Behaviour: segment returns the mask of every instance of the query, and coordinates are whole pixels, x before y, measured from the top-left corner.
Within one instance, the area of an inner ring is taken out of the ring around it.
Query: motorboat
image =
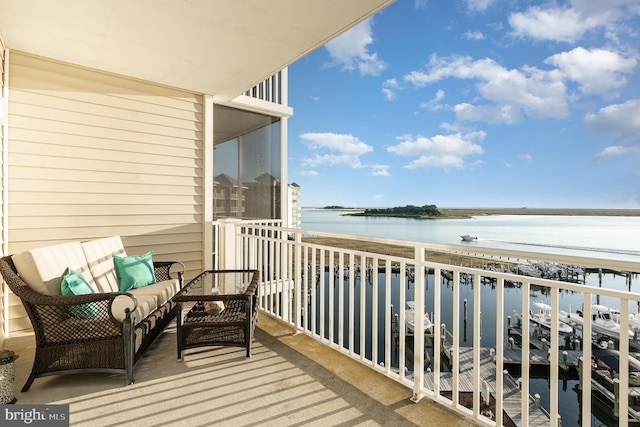
[[[615,382],[616,380],[620,381],[620,365],[624,364],[619,351],[611,349],[594,349],[592,353],[592,389],[598,391],[612,404],[616,401]],[[640,409],[640,361],[629,355],[626,359],[628,363],[629,412],[633,411],[637,413]]]
[[[598,304],[594,304],[591,306],[592,312],[592,316],[591,326],[594,333],[611,337],[616,339],[620,339],[620,323],[615,319],[619,319],[619,310],[606,306]],[[577,310],[573,313],[567,313],[561,310],[560,314],[565,322],[574,322],[574,323],[582,326],[584,323],[583,311]],[[628,338],[633,338],[634,334],[633,330],[627,330]]]
[[[405,321],[408,333],[414,333],[415,327],[415,301],[406,301],[405,317]],[[425,313],[423,322],[424,326],[424,333],[429,335],[433,333],[433,325],[429,317],[429,313]]]
[[[545,303],[536,301],[532,305],[538,309],[538,312],[530,311],[529,319],[531,324],[538,326],[543,330],[547,332],[551,332],[552,321],[551,318],[551,307]],[[560,334],[573,334],[573,328],[568,324],[559,319],[556,328]]]
[[[476,236],[466,235],[462,235],[460,236],[462,240],[463,241],[468,242],[472,241],[477,240],[477,238]]]
[[[637,330],[640,331],[640,313],[629,313],[629,328],[635,331]]]

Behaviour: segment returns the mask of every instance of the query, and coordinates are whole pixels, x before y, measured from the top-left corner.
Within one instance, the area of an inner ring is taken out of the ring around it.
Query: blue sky
[[[302,186],[302,206],[338,205],[360,207],[383,207],[432,204],[442,207],[515,207],[640,208],[640,0],[513,1],[509,0],[401,0],[289,67],[289,102],[295,113],[289,121],[289,180]]]

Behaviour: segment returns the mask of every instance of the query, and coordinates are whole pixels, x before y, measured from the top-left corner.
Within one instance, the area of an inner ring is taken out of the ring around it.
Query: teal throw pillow
[[[61,294],[67,296],[93,294],[94,290],[86,279],[82,274],[67,267],[61,283]],[[71,313],[80,318],[90,319],[96,317],[98,308],[96,303],[87,303],[85,304],[74,305],[70,307]]]
[[[114,265],[119,284],[119,291],[125,291],[143,287],[156,282],[152,258],[153,252],[151,251],[143,255],[137,256],[129,256],[125,257],[113,256]]]

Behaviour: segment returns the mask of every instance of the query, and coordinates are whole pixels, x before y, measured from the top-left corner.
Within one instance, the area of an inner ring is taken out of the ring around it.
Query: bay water
[[[640,217],[596,216],[502,215],[478,216],[467,219],[420,220],[403,218],[344,216],[345,211],[316,208],[303,208],[301,229],[305,230],[402,239],[428,242],[588,257],[625,260],[640,263]],[[495,337],[495,321],[505,322],[521,310],[521,295],[519,287],[505,289],[505,309],[503,313],[495,313],[495,290],[489,285],[483,285],[481,290],[482,346],[493,347],[497,339],[505,339],[508,337]],[[560,412],[563,425],[589,425],[580,421],[580,408],[577,389],[578,379],[563,377],[559,384]],[[458,341],[460,346],[471,346],[473,326],[472,316],[473,290],[469,283],[460,285],[460,299],[469,301],[470,317],[461,329]],[[453,285],[443,279],[441,297],[441,321],[447,325],[452,325]],[[391,281],[393,314],[399,314],[399,286],[406,286],[407,300],[413,299],[414,283],[400,283],[399,275],[394,274]],[[532,378],[530,394],[539,393],[543,407],[549,407],[549,383],[547,378]],[[591,425],[618,425],[607,409],[594,402]],[[581,308],[582,294],[562,292],[560,296],[560,310],[571,311]],[[627,291],[626,277],[608,274],[603,277],[602,287]],[[384,299],[384,288],[379,286],[378,330],[384,331],[384,310],[389,306]],[[433,312],[433,276],[429,275],[426,286],[425,303],[428,312]],[[531,303],[537,301],[549,303],[549,297],[539,290],[531,289]],[[587,285],[599,286],[597,275],[587,275]],[[597,303],[619,307],[619,301],[604,298]],[[379,337],[378,355],[384,354],[385,337]],[[460,235],[478,236],[477,240],[462,243]],[[640,292],[640,285],[637,279],[632,282],[632,291]],[[370,339],[367,339],[365,355],[371,357]],[[366,313],[367,330],[371,328],[371,313]],[[376,362],[397,364],[398,360],[384,361],[380,356]],[[372,300],[371,289],[366,289],[367,304]],[[384,285],[384,273],[379,273],[378,282]],[[360,285],[357,281],[354,295],[358,295]],[[356,351],[359,351],[359,336],[355,340]],[[354,310],[360,311],[356,297]],[[357,323],[355,330],[359,335]]]

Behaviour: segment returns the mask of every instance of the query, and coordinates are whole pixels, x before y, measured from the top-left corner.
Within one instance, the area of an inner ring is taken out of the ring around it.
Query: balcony
[[[261,272],[260,304],[261,312],[252,359],[245,359],[243,349],[211,348],[190,351],[184,362],[176,362],[175,330],[170,327],[137,365],[135,385],[124,387],[121,375],[78,375],[38,379],[28,393],[17,393],[18,403],[70,403],[73,422],[116,425],[125,421],[153,425],[192,421],[201,425],[221,421],[235,424],[323,424],[374,422],[385,425],[552,425],[590,425],[595,416],[625,426],[635,422],[637,386],[620,378],[633,378],[632,364],[620,363],[605,385],[602,368],[593,363],[597,345],[616,349],[619,361],[629,359],[640,347],[637,331],[628,339],[601,338],[592,322],[570,322],[579,308],[587,320],[594,312],[592,302],[618,308],[619,330],[631,328],[633,308],[640,306],[640,295],[627,291],[639,267],[636,262],[474,248],[471,254],[469,247],[306,231],[281,227],[278,221],[253,222],[230,219],[214,223],[216,267],[221,268],[258,268]],[[31,366],[31,337],[12,337],[5,345],[20,354],[16,384],[21,385]],[[558,324],[566,312],[573,331],[565,335],[557,327],[545,332],[532,323],[536,301],[550,305],[550,325]],[[623,289],[585,285],[581,279],[585,274],[615,274]],[[533,273],[533,266],[555,266],[552,278]],[[404,308],[411,302],[415,305],[413,331],[407,327],[410,312]],[[609,388],[618,394],[606,408]]]
[[[429,419],[429,425],[440,426],[452,425],[470,426],[475,424],[462,416],[443,409],[433,402],[424,401],[416,405],[409,400],[411,391],[380,374],[373,373],[365,366],[303,334],[294,334],[294,329],[269,315],[261,313],[253,347],[253,357],[246,360],[243,348],[222,347],[188,350],[182,363],[177,361],[175,325],[170,325],[136,366],[134,385],[124,386],[123,375],[98,374],[53,376],[37,379],[27,393],[18,392],[29,373],[33,359],[34,340],[32,336],[11,337],[6,344],[19,355],[16,365],[16,395],[18,404],[70,404],[70,425],[114,426],[119,425],[151,426],[168,425],[323,425],[376,423],[380,425],[411,426],[423,424]]]
[[[640,304],[640,294],[630,292],[632,279],[640,270],[637,262],[477,248],[328,233],[314,233],[262,224],[224,221],[216,225],[223,241],[225,268],[260,268],[263,279],[261,308],[298,331],[410,389],[413,401],[431,400],[474,421],[494,425],[512,422],[517,425],[558,425],[561,421],[586,425],[595,420],[612,425],[627,425],[638,421],[636,398],[640,391],[633,380],[640,372],[631,372],[631,364],[621,363],[610,371],[611,377],[629,378],[629,382],[616,379],[616,396],[598,385],[594,354],[604,347],[616,351],[616,360],[627,360],[640,350],[639,334],[631,323]],[[579,322],[578,312],[587,320],[598,314],[595,303],[615,308],[618,328],[622,331],[630,330],[630,339],[619,340],[598,329],[595,322]],[[549,325],[569,324],[570,334],[556,327],[545,330],[535,323],[538,302],[549,306]],[[602,287],[585,284],[586,275],[602,277],[611,274],[619,285]],[[408,303],[415,305],[415,324],[413,332],[406,327],[409,318]]]

